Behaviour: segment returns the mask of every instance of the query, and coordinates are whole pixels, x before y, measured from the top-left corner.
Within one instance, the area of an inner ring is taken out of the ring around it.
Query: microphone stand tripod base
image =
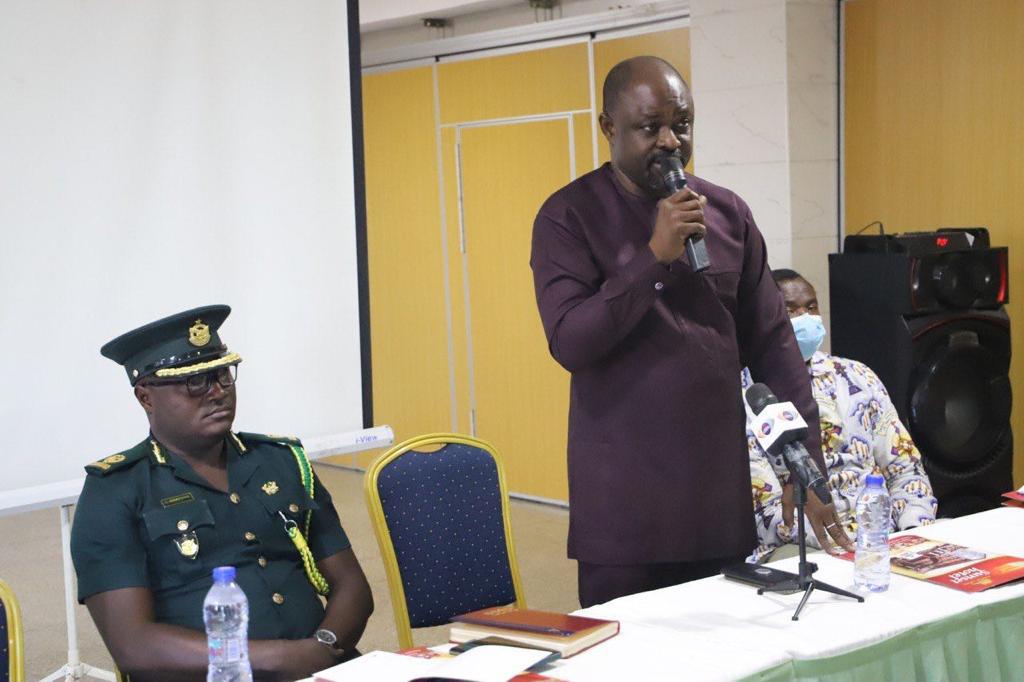
[[[812,592],[816,589],[838,595],[852,598],[863,604],[864,598],[857,594],[828,584],[813,578],[813,573],[818,569],[815,564],[807,561],[806,554],[806,538],[804,516],[804,510],[806,502],[806,489],[800,482],[798,476],[793,476],[795,488],[795,503],[798,520],[799,566],[798,575],[795,579],[769,587],[759,588],[757,592],[761,595],[767,592],[778,592],[791,593],[803,591],[803,596],[791,620],[797,621]]]

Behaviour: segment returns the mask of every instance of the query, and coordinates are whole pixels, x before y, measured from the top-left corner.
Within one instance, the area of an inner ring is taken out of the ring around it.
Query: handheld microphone
[[[756,383],[746,391],[746,401],[755,416],[751,423],[751,429],[762,448],[771,455],[781,454],[791,474],[805,487],[813,491],[825,505],[833,502],[825,478],[801,442],[807,435],[807,425],[791,402],[780,403],[777,398],[765,384]]]
[[[682,162],[676,156],[667,156],[661,159],[661,165],[664,172],[663,180],[667,190],[671,195],[687,186]],[[703,236],[694,234],[688,237],[685,244],[689,262],[693,272],[701,272],[707,269],[711,264]]]

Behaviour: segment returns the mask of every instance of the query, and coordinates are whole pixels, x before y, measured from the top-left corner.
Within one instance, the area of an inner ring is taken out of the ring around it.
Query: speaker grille
[[[1012,488],[1012,436],[1009,420],[1012,400],[1009,373],[1011,348],[1009,320],[1002,305],[1008,301],[1008,256],[1006,247],[990,247],[985,228],[846,239],[846,253],[830,255],[832,349],[838,355],[861,361],[873,369],[888,389],[901,419],[908,427],[920,451],[943,516],[957,516],[998,506],[1001,494]]]

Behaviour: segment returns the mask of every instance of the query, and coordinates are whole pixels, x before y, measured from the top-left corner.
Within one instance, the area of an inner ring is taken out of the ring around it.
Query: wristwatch
[[[315,632],[314,636],[317,641],[327,646],[333,650],[337,648],[337,636],[330,630],[321,628]]]

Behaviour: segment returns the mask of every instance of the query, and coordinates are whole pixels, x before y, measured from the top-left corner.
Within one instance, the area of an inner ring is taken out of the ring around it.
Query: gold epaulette
[[[245,443],[271,443],[283,446],[301,446],[301,441],[297,438],[292,436],[264,434],[240,432],[236,435]]]
[[[130,449],[119,453],[110,455],[85,466],[86,472],[90,475],[104,476],[116,471],[127,467],[147,457],[150,452],[148,439]]]

